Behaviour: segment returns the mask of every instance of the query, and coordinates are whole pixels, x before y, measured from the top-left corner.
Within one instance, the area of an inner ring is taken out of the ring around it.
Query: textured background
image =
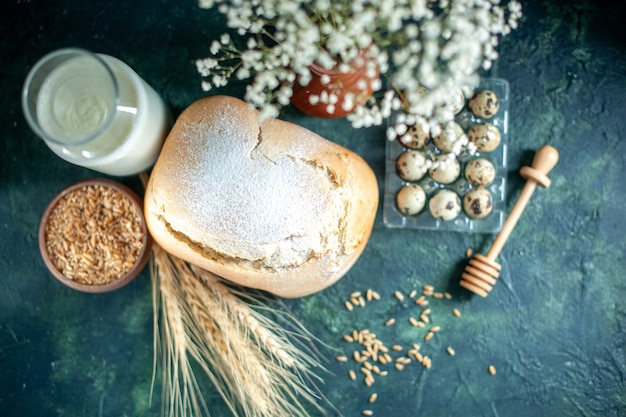
[[[621,2],[523,0],[525,16],[520,29],[501,43],[500,59],[488,75],[508,79],[511,87],[508,198],[510,207],[523,185],[516,168],[530,163],[535,149],[546,143],[560,150],[560,161],[551,175],[553,187],[537,191],[500,258],[505,272],[488,299],[472,298],[457,285],[467,248],[486,251],[493,236],[385,229],[380,210],[371,240],[362,258],[343,280],[319,294],[287,303],[304,325],[330,348],[320,347],[329,360],[321,389],[342,416],[358,416],[370,392],[378,391],[379,399],[371,408],[380,416],[626,416],[626,276],[624,132],[626,128],[626,6]],[[209,42],[222,30],[222,21],[211,12],[198,10],[193,1],[155,0],[149,1],[7,0],[0,3],[1,115],[2,145],[0,160],[0,416],[159,416],[159,387],[149,404],[153,354],[151,289],[147,270],[128,287],[108,295],[87,295],[67,289],[51,278],[38,254],[36,236],[40,216],[49,199],[68,184],[97,174],[62,162],[27,129],[19,104],[20,87],[29,68],[39,57],[56,48],[74,45],[113,55],[128,63],[163,96],[175,114],[203,95],[192,61],[207,55]],[[433,359],[431,370],[412,364],[400,372],[393,370],[369,388],[346,377],[349,369],[359,370],[352,363],[340,364],[333,360],[337,350],[350,354],[354,347],[341,340],[344,333],[367,327],[388,345],[421,343],[423,334],[408,325],[407,318],[419,312],[413,302],[398,303],[392,295],[396,289],[407,294],[427,283],[453,294],[454,299],[432,301],[432,319],[443,330],[421,349]],[[360,153],[372,166],[383,185],[385,137],[382,129],[352,130],[344,120],[315,120],[288,109],[282,116]],[[378,290],[383,300],[349,313],[342,306],[352,291]],[[206,383],[205,392],[215,417],[229,415],[215,391]],[[241,85],[223,91],[240,97]],[[398,319],[395,327],[382,325],[390,316]],[[487,366],[497,366],[497,376],[488,375]],[[448,345],[457,351],[453,358],[444,351]],[[460,319],[451,314],[452,307],[463,311]],[[139,190],[137,179],[123,180]]]

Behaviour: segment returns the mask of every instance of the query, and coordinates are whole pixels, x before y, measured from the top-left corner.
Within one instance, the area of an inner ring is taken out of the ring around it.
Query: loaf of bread
[[[151,174],[145,196],[145,217],[154,240],[170,253],[240,285],[264,290],[285,298],[301,297],[322,290],[337,281],[351,268],[363,251],[370,236],[377,210],[379,193],[376,177],[366,162],[354,152],[327,140],[300,126],[276,119],[258,120],[258,113],[241,100],[223,95],[196,101],[180,115],[168,137]]]

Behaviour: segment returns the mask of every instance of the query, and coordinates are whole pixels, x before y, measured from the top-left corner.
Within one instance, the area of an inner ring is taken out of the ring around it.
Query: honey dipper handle
[[[547,188],[551,184],[547,175],[554,167],[558,161],[558,151],[551,146],[545,145],[540,148],[536,153],[531,167],[523,167],[520,171],[520,175],[528,180],[525,185],[501,230],[486,255],[489,260],[494,261],[497,257],[508,239],[519,219],[536,188],[537,184]]]

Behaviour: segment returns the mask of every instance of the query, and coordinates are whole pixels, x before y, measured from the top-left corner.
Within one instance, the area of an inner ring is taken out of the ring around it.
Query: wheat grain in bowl
[[[59,193],[48,205],[42,218],[39,231],[39,242],[41,255],[50,272],[60,281],[72,288],[86,292],[104,292],[117,289],[134,279],[144,267],[149,257],[151,241],[143,218],[142,203],[138,196],[126,186],[111,180],[97,179],[79,182],[68,187]]]

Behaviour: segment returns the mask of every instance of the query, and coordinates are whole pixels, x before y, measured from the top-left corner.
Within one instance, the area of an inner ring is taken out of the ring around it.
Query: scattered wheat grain
[[[430,369],[432,364],[432,359],[426,356],[423,359],[422,363],[425,368]]]
[[[45,241],[47,251],[54,266],[67,278],[85,285],[102,285],[118,280],[133,267],[140,255],[143,248],[143,227],[140,213],[131,200],[115,189],[101,185],[85,185],[66,194],[58,201],[50,213],[45,226]]]
[[[424,306],[428,305],[428,301],[426,299],[424,295],[423,295],[419,297],[415,301],[417,305]]]

